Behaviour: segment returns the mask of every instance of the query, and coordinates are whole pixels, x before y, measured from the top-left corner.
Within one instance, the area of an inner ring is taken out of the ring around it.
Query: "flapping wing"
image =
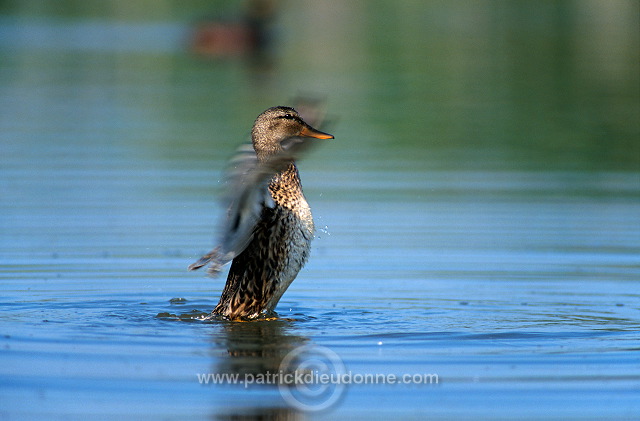
[[[251,240],[253,235],[253,231],[260,215],[263,206],[269,202],[270,196],[268,189],[268,183],[253,184],[251,180],[255,178],[254,174],[258,167],[257,157],[250,144],[242,144],[229,162],[225,174],[225,192],[222,198],[222,204],[227,210],[226,218],[219,229],[219,235],[218,246],[189,266],[188,270],[195,270],[209,264],[209,274],[214,277],[221,270],[223,266],[244,250]]]
[[[189,266],[187,270],[195,270],[209,264],[208,274],[212,276],[217,275],[225,264],[229,262],[245,249],[253,237],[254,230],[264,207],[273,207],[273,201],[268,188],[271,179],[278,173],[286,169],[288,165],[308,150],[314,142],[304,137],[291,137],[282,141],[283,151],[271,157],[268,161],[259,163],[253,151],[249,153],[246,147],[242,146],[238,153],[232,160],[227,179],[227,192],[224,199],[228,209],[227,215],[223,225],[220,230],[220,238],[217,247],[194,263]]]

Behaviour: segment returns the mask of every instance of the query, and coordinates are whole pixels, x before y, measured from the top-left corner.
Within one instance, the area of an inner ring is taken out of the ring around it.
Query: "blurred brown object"
[[[250,0],[245,3],[242,18],[235,20],[220,20],[216,19],[204,20],[197,24],[191,42],[191,51],[199,55],[213,57],[248,56],[262,56],[267,55],[272,43],[272,37],[270,29],[270,24],[276,13],[278,3],[274,0]]]

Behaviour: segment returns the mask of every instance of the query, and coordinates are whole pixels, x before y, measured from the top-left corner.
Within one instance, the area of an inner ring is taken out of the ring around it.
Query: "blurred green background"
[[[161,159],[209,162],[226,157],[247,134],[255,115],[269,106],[287,103],[300,93],[325,98],[336,141],[318,151],[309,165],[384,168],[507,170],[640,170],[640,59],[639,2],[632,0],[550,1],[250,1],[41,1],[0,2],[0,88],[2,136],[7,143],[22,137],[36,143],[56,132],[81,145],[115,142],[142,148]],[[238,39],[237,32],[251,27],[251,8],[263,14],[259,28],[265,40],[259,47]]]

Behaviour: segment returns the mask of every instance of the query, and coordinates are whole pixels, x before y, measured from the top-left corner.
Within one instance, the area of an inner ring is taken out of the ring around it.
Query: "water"
[[[183,51],[189,28],[187,20],[118,24],[110,42],[107,18],[37,15],[11,9],[3,19],[0,73],[0,197],[0,291],[0,416],[4,419],[231,419],[238,416],[273,419],[636,419],[640,414],[640,178],[638,148],[637,64],[626,50],[597,49],[594,61],[583,62],[585,44],[556,57],[557,42],[547,44],[536,35],[547,30],[544,17],[572,18],[556,28],[580,29],[601,14],[585,9],[513,7],[509,13],[527,21],[520,33],[504,22],[489,35],[513,34],[487,56],[488,38],[461,45],[457,28],[480,31],[465,18],[472,12],[484,19],[503,11],[414,4],[392,11],[377,3],[361,22],[354,18],[351,46],[322,47],[345,30],[342,20],[359,15],[358,5],[324,8],[313,2],[283,9],[277,23],[284,37],[295,34],[311,48],[300,62],[301,46],[290,42],[279,48],[276,68],[259,75],[240,58],[197,58]],[[187,265],[213,245],[213,230],[222,211],[216,207],[220,169],[259,111],[298,93],[301,85],[326,94],[335,140],[322,144],[299,167],[318,230],[310,261],[278,305],[279,319],[249,323],[203,322],[193,318],[214,308],[225,280],[186,272]],[[384,376],[385,383],[280,390],[275,384],[200,384],[198,374],[240,374],[244,380],[279,371],[290,352],[311,345],[320,356],[304,355],[301,363],[351,373],[352,381],[369,373]],[[507,59],[528,56],[513,46],[520,42],[536,46],[539,56],[556,64],[542,74],[515,67],[505,81],[489,71]],[[436,42],[423,54],[401,40],[411,34],[450,42],[450,62],[427,64],[427,57],[443,53]],[[370,46],[364,41],[373,27],[405,23],[387,42]],[[629,4],[608,8],[596,2],[593,7],[615,21]],[[321,411],[304,410],[303,403],[318,410],[336,389],[336,400]],[[390,384],[389,379],[407,375],[413,384]],[[608,45],[623,25],[593,46]],[[304,16],[315,16],[309,29],[298,26]],[[598,92],[587,90],[594,78],[601,82]],[[571,29],[551,38],[573,39]],[[418,19],[432,19],[425,29]],[[334,30],[320,31],[321,22]]]

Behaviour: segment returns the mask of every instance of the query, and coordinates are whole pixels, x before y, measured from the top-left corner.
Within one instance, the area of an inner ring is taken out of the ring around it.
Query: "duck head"
[[[335,138],[331,135],[313,128],[303,120],[300,116],[293,108],[281,106],[277,106],[268,109],[259,115],[255,121],[252,130],[252,143],[259,160],[264,160],[273,155],[283,150],[281,142],[292,137],[308,137],[320,139],[330,139]]]

